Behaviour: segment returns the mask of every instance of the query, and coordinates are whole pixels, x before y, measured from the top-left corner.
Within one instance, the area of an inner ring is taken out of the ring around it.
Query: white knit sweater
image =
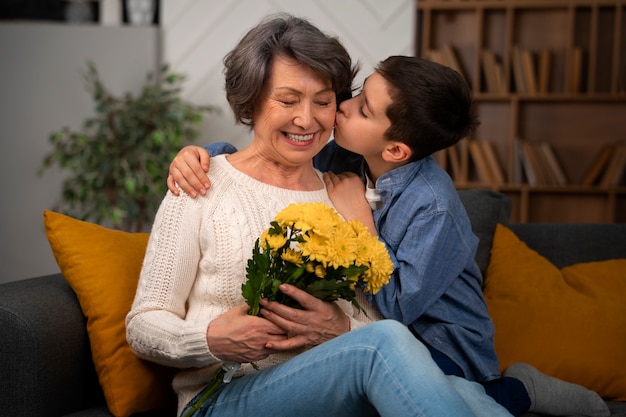
[[[207,343],[206,333],[209,323],[222,313],[245,302],[241,294],[241,286],[244,281],[247,261],[251,256],[255,241],[278,212],[292,202],[323,202],[332,205],[325,189],[317,191],[292,191],[262,183],[237,170],[222,155],[212,158],[208,176],[212,186],[207,194],[193,199],[183,193],[177,197],[168,192],[157,213],[149,241],[133,306],[126,319],[128,342],[139,357],[169,366],[184,369],[175,377],[173,385],[178,395],[179,412],[209,381],[222,362],[210,353]],[[353,309],[351,304],[342,300],[337,302],[350,318],[353,329],[380,317],[360,293],[359,302],[368,316]],[[297,353],[276,354],[256,363],[261,368],[285,361]],[[258,372],[248,365],[243,365],[240,373]]]

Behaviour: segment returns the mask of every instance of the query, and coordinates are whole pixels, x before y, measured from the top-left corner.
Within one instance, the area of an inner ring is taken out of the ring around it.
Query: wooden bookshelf
[[[454,54],[454,66],[462,72],[473,92],[481,124],[472,137],[461,142],[454,151],[439,155],[459,188],[489,188],[508,194],[514,203],[512,221],[531,222],[609,223],[626,221],[626,168],[619,179],[620,167],[606,168],[614,173],[611,180],[598,174],[590,185],[591,171],[606,147],[618,149],[626,143],[626,0],[417,0],[416,55],[426,58]],[[545,153],[540,158],[557,170],[558,183],[528,181],[518,147],[520,141],[530,142]],[[506,178],[485,179],[485,158],[475,163],[476,146],[468,146],[474,142],[488,142]],[[450,154],[456,158],[454,166],[449,159]]]

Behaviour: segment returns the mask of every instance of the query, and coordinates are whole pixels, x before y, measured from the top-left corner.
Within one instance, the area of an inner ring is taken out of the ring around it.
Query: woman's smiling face
[[[308,67],[290,58],[278,56],[273,60],[271,74],[265,84],[261,99],[257,105],[254,117],[254,135],[264,149],[280,161],[295,165],[311,161],[313,156],[319,152],[328,141],[334,127],[336,108],[336,94],[329,80],[325,79]]]

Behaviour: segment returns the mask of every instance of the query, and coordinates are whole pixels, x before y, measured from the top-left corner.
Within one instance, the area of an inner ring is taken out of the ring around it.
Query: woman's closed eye
[[[316,101],[315,104],[322,107],[327,107],[332,104],[334,105],[334,102],[332,101],[327,101],[323,100],[325,101]]]

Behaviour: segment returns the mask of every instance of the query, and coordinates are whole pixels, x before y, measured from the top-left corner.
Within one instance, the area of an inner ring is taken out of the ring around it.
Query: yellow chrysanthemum
[[[299,219],[295,226],[299,228],[299,224],[304,224],[308,227],[307,231],[312,232],[320,236],[329,237],[333,232],[334,227],[338,224],[342,222],[341,218],[333,208],[321,203],[313,205],[315,206],[309,207],[307,215],[309,217]]]
[[[312,230],[317,234],[324,235],[331,230],[333,225],[341,222],[341,218],[333,208],[323,203],[293,203],[278,213],[275,219],[282,227],[292,227],[305,233]]]
[[[378,244],[378,239],[371,235],[366,227],[361,223],[357,221],[351,221],[350,225],[356,233],[355,242],[355,265],[369,265],[369,260],[371,256],[371,248]]]
[[[315,275],[319,278],[324,278],[326,275],[326,270],[323,265],[319,264],[318,263],[315,267],[314,271]]]
[[[303,236],[304,241],[298,244],[303,256],[309,257],[309,259],[321,262],[326,262],[328,256],[329,246],[328,239],[320,234],[310,233]]]
[[[279,249],[283,247],[287,242],[287,237],[283,234],[278,234],[270,235],[269,232],[270,229],[266,229],[262,234],[260,238],[261,243],[263,248],[268,249],[274,252]]]
[[[334,232],[330,238],[328,244],[327,266],[331,266],[335,269],[342,267],[349,267],[355,260],[357,248],[357,240],[353,228],[347,223],[343,222],[336,225]]]
[[[283,252],[283,253],[281,257],[285,262],[288,262],[298,266],[301,266],[303,263],[302,255],[301,252],[292,249],[288,249]]]
[[[368,229],[361,222],[356,220],[353,220],[349,222],[348,223],[353,230],[356,235],[364,235],[371,236]]]
[[[384,245],[379,241],[375,241],[376,245],[373,245],[371,249],[370,268],[364,273],[364,281],[367,283],[365,291],[375,295],[384,285],[387,284],[394,270],[394,266]]]

